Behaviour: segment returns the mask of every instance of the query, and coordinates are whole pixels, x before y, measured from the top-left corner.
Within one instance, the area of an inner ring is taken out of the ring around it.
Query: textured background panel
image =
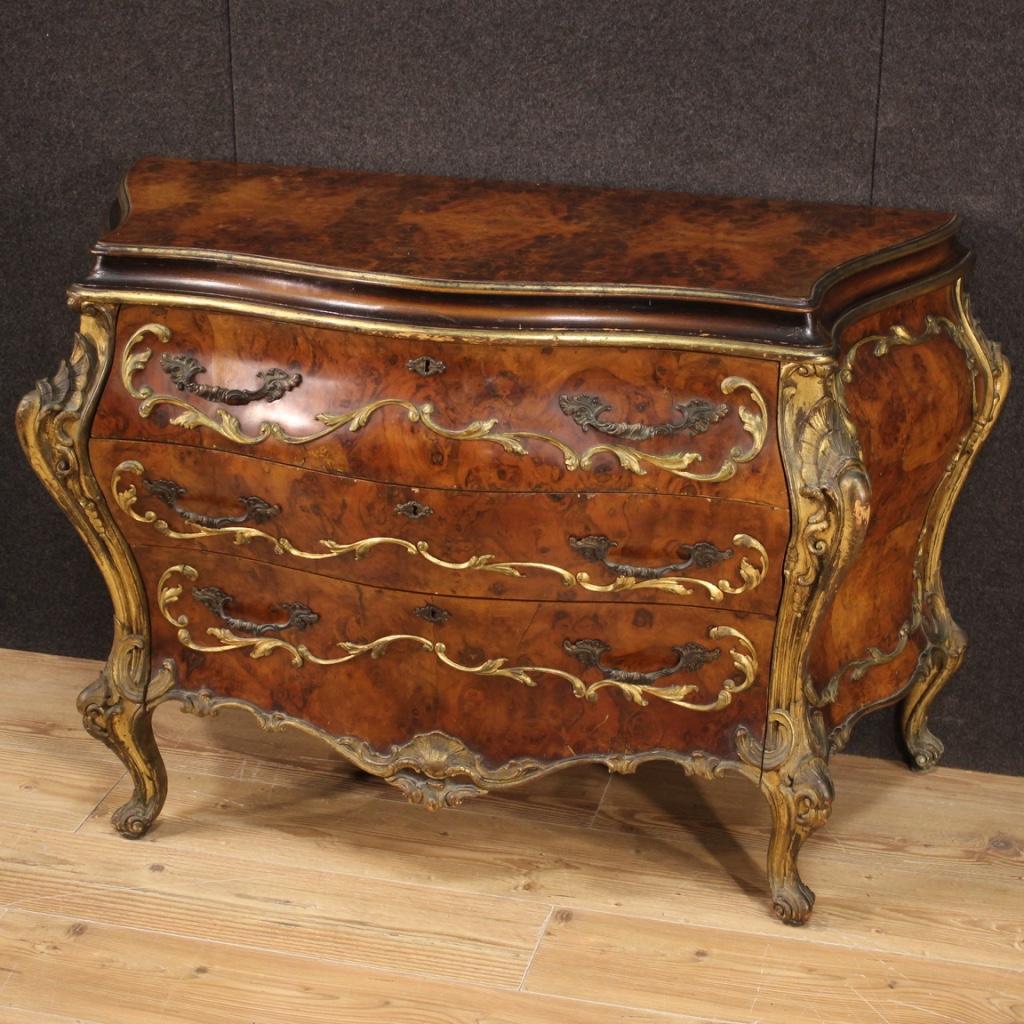
[[[811,18],[807,2],[728,2],[512,0],[487,4],[476,0],[232,0],[239,160],[338,164],[363,168],[725,192],[742,191],[820,199],[868,200],[881,17],[881,0],[857,4],[834,0],[814,4]]]
[[[106,590],[83,544],[29,469],[12,429],[16,403],[38,377],[52,374],[67,355],[76,321],[65,305],[65,288],[89,267],[89,248],[104,225],[121,173],[142,152],[233,158],[227,28],[224,5],[201,0],[113,3],[102,0],[34,0],[31,4],[0,3],[0,37],[3,47],[0,117],[4,127],[0,158],[0,233],[4,299],[0,306],[0,343],[3,347],[3,371],[0,377],[0,471],[3,481],[0,527],[3,585],[0,589],[0,645],[102,657],[110,644],[110,604]]]
[[[1019,666],[1024,665],[1024,582],[1024,537],[1018,512],[1024,492],[1024,464],[1021,457],[1024,409],[1022,324],[1024,319],[1024,8],[1017,0],[990,0],[964,5],[930,3],[925,0],[887,0],[873,199],[880,205],[932,206],[958,210],[965,220],[964,238],[977,250],[977,265],[972,286],[973,307],[986,332],[1002,344],[1019,374],[1000,421],[980,455],[952,518],[945,551],[944,572],[951,609],[972,640],[963,668],[937,700],[931,718],[935,733],[947,741],[947,764],[1024,773],[1024,707],[1017,697]],[[853,748],[861,752],[897,756],[890,714],[863,722]]]
[[[0,405],[9,425],[18,396],[67,354],[74,321],[63,309],[63,289],[82,271],[121,172],[142,153],[724,192],[958,209],[979,252],[974,305],[987,329],[1016,357],[1024,309],[1023,189],[1024,11],[1014,0],[934,5],[921,0],[669,2],[514,0],[486,4],[467,0],[137,0],[131,3],[41,2],[0,7],[4,89],[0,94],[5,130],[0,188],[4,286]],[[1024,662],[1022,537],[1012,514],[1024,493],[1019,453],[1024,436],[1024,395],[1013,395],[953,519],[946,561],[950,604],[973,638],[964,670],[937,701],[933,717],[952,765],[1024,773],[1024,747],[1014,667]],[[4,580],[0,645],[104,657],[110,641],[109,599],[84,549],[26,467],[11,429],[0,432],[0,468],[6,484],[0,517]],[[900,756],[892,711],[863,721],[850,747],[861,752]]]

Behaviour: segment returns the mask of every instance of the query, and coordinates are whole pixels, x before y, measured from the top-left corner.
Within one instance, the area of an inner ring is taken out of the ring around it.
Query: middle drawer
[[[606,493],[469,492],[385,484],[277,464],[241,455],[170,444],[94,438],[89,448],[96,476],[130,543],[179,547],[245,555],[261,561],[361,583],[432,594],[530,600],[638,601],[714,606],[774,615],[779,601],[782,559],[788,538],[788,513],[770,506],[697,497]]]

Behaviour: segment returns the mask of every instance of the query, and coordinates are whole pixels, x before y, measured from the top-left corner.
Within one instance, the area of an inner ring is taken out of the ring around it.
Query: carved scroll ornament
[[[712,556],[710,544],[689,545],[687,563],[654,570],[608,564],[609,571],[620,573],[609,583],[595,583],[587,571],[573,572],[557,565],[535,562],[501,561],[493,554],[478,554],[460,562],[447,560],[434,554],[425,540],[415,542],[395,537],[371,537],[349,542],[326,539],[320,541],[323,551],[305,551],[285,537],[271,534],[254,526],[226,521],[220,517],[199,517],[193,513],[186,517],[191,528],[187,530],[174,529],[152,510],[140,511],[137,507],[139,496],[136,486],[128,481],[129,477],[144,477],[145,469],[137,460],[128,460],[119,464],[111,475],[111,491],[119,508],[137,522],[150,525],[162,535],[177,540],[195,540],[206,537],[229,536],[238,545],[256,540],[270,544],[276,554],[311,560],[321,560],[349,556],[359,559],[384,546],[396,547],[439,568],[456,572],[482,572],[520,578],[532,571],[552,574],[564,587],[611,594],[641,589],[658,590],[678,596],[691,596],[698,588],[717,604],[728,595],[739,595],[753,590],[761,584],[769,568],[768,554],[762,543],[748,534],[737,534],[732,537],[734,547],[751,552],[756,558],[756,564],[743,555],[737,568],[738,583],[722,578],[714,581],[692,576],[671,575],[670,571],[694,565],[703,567],[733,556],[733,550]],[[569,544],[591,562],[595,538],[573,538]],[[279,514],[278,506],[270,506],[270,517]]]
[[[612,688],[634,703],[645,706],[651,697],[693,711],[712,712],[728,706],[735,695],[752,687],[757,680],[758,664],[755,649],[747,637],[733,627],[717,626],[709,628],[708,635],[711,640],[731,640],[735,645],[728,651],[738,675],[726,679],[711,701],[701,702],[692,699],[701,689],[695,684],[678,684],[662,686],[635,673],[616,672],[589,683],[577,675],[555,668],[529,665],[509,666],[507,658],[490,658],[476,665],[464,665],[449,657],[445,643],[414,634],[389,634],[364,644],[338,640],[334,646],[343,652],[335,656],[316,655],[307,645],[272,636],[240,636],[230,628],[212,627],[205,632],[217,642],[203,645],[192,636],[188,616],[173,611],[183,592],[183,585],[174,578],[179,577],[195,582],[199,572],[189,564],[177,564],[164,571],[158,583],[158,606],[165,620],[175,628],[178,641],[186,648],[205,653],[216,653],[245,650],[251,658],[262,658],[279,651],[285,653],[294,667],[299,668],[309,663],[324,666],[340,665],[364,656],[381,657],[394,645],[405,645],[430,653],[449,668],[472,675],[511,679],[529,687],[535,687],[542,676],[564,680],[577,698],[595,702],[600,689]],[[715,660],[712,656],[696,660],[688,650],[686,654],[695,672],[701,665],[697,662]]]
[[[725,377],[719,386],[723,395],[746,391],[755,407],[736,406],[743,430],[750,436],[749,447],[733,447],[718,467],[703,473],[691,468],[702,460],[700,453],[691,451],[657,454],[618,444],[597,444],[581,452],[553,436],[532,431],[498,430],[497,419],[477,420],[462,428],[446,427],[435,419],[433,403],[416,404],[405,399],[383,398],[344,413],[322,412],[315,416],[321,427],[305,434],[292,434],[276,421],[263,420],[253,434],[246,431],[236,416],[220,408],[211,417],[178,396],[156,392],[148,385],[136,385],[135,378],[147,366],[153,351],[139,346],[151,335],[164,345],[172,338],[168,327],[153,322],[137,329],[124,345],[120,375],[126,391],[139,402],[139,415],[147,417],[160,406],[181,410],[170,422],[186,429],[208,428],[239,445],[256,445],[271,439],[290,446],[314,443],[346,427],[352,433],[363,429],[380,410],[391,407],[402,409],[411,422],[442,438],[466,442],[481,441],[496,444],[509,454],[526,457],[530,441],[553,446],[559,450],[567,471],[589,470],[598,454],[611,454],[624,469],[637,475],[646,475],[648,465],[683,478],[705,482],[721,482],[732,478],[740,465],[751,462],[762,451],[767,435],[767,411],[764,398],[752,382],[737,376]],[[717,418],[717,406],[712,412],[702,411],[699,417]],[[690,423],[701,422],[696,411],[689,417]]]

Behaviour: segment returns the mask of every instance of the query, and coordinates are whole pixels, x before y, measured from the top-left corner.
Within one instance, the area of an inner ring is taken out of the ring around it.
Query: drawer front
[[[741,722],[760,737],[763,724],[773,624],[767,617],[685,607],[641,607],[439,598],[371,588],[240,559],[195,552],[185,564],[165,549],[139,548],[137,557],[152,600],[154,658],[173,658],[183,687],[203,688],[302,718],[336,735],[355,735],[380,750],[435,729],[460,739],[495,764],[520,755],[554,759],[578,754],[663,749],[731,756],[733,731]]]
[[[325,330],[252,317],[147,307],[125,307],[118,318],[116,366],[92,427],[95,436],[160,440],[233,450],[277,461],[379,481],[471,490],[638,490],[741,498],[786,507],[785,487],[773,431],[777,367],[770,362],[664,349],[464,343]]]
[[[93,439],[90,450],[94,468],[122,529],[133,544],[169,544],[181,549],[183,559],[196,549],[235,554],[357,582],[436,594],[539,600],[586,600],[697,604],[774,614],[779,600],[782,561],[788,537],[788,512],[767,506],[680,496],[595,493],[488,493],[402,487],[304,470],[232,454],[175,445]]]

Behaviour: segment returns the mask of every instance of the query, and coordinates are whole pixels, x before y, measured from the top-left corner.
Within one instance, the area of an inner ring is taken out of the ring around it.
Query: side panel
[[[867,710],[894,701],[915,679],[930,672],[934,648],[963,647],[949,638],[955,627],[946,610],[938,574],[938,556],[947,515],[976,443],[975,428],[994,400],[987,385],[991,368],[1002,364],[997,352],[972,334],[960,283],[946,285],[867,315],[844,327],[840,337],[840,388],[858,432],[872,488],[872,515],[863,546],[840,587],[819,631],[809,664],[813,689],[821,697],[833,751],[844,746],[854,722]],[[999,401],[987,417],[989,427]]]

